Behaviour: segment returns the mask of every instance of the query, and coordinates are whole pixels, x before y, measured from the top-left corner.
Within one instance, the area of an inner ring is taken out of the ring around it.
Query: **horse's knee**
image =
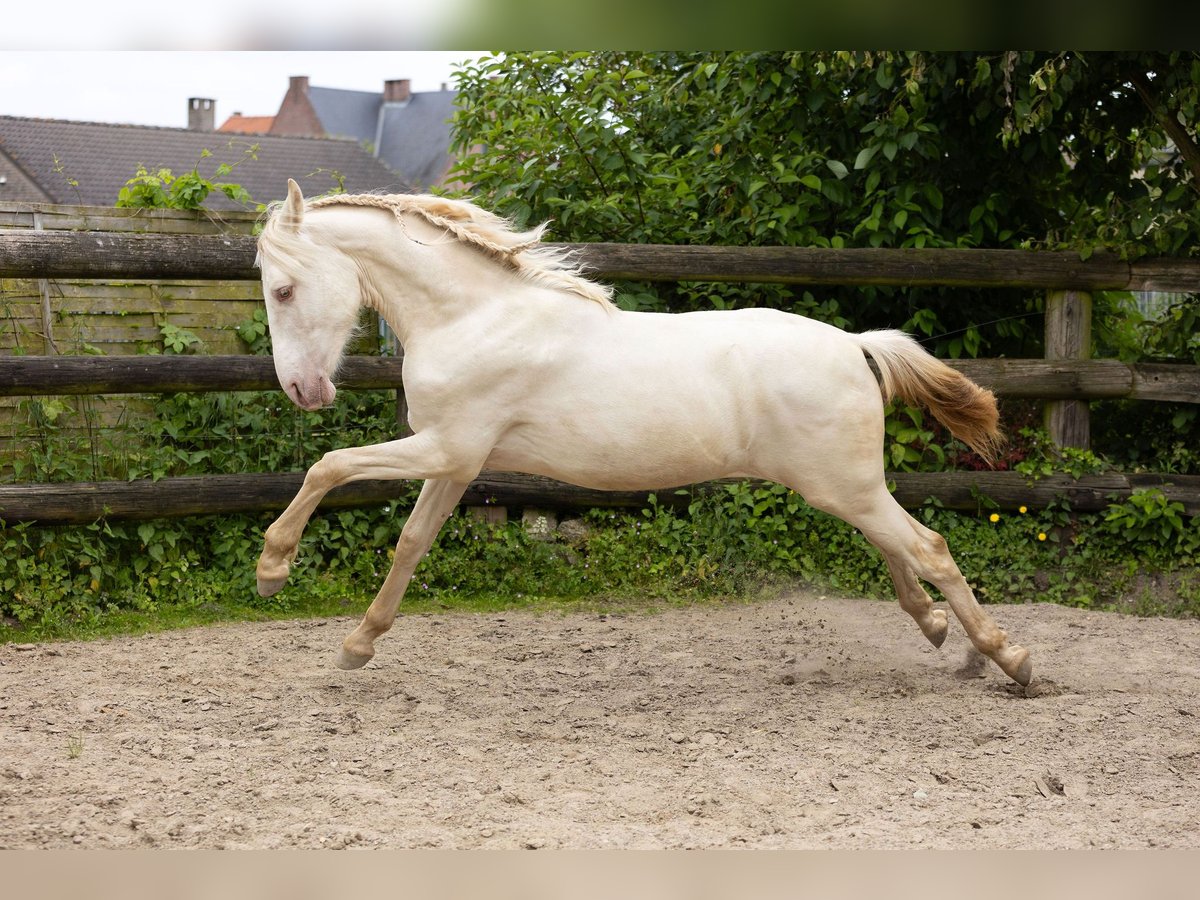
[[[310,467],[305,476],[305,480],[308,485],[319,489],[326,490],[331,486],[342,483],[345,472],[345,467],[340,461],[341,450],[333,450],[327,452],[315,463]]]

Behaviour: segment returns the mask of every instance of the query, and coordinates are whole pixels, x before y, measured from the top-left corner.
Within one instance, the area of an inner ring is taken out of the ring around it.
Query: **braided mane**
[[[414,214],[460,241],[476,248],[533,284],[570,292],[605,306],[611,306],[612,289],[583,277],[582,267],[569,249],[540,245],[548,223],[526,231],[517,231],[511,221],[468,202],[424,194],[365,194],[335,195],[305,201],[306,211],[337,206],[373,207],[391,211],[403,228],[403,214]],[[264,231],[264,237],[275,218],[276,207]]]

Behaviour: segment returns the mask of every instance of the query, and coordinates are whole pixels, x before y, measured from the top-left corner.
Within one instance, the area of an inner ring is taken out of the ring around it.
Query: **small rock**
[[[523,849],[535,850],[544,848],[547,842],[544,838],[534,837],[525,840],[522,845]]]
[[[686,736],[681,732],[670,732],[667,736],[670,741],[676,744],[681,744],[686,741]]]
[[[928,798],[927,792],[921,789],[917,789],[919,790],[914,791],[912,795],[914,799],[920,800],[924,800]]]
[[[560,538],[569,545],[578,547],[586,543],[594,530],[581,519],[575,518],[564,519],[558,524],[557,531]]]
[[[1087,783],[1084,779],[1076,777],[1069,777],[1062,779],[1062,791],[1064,796],[1068,798],[1075,799],[1081,798],[1087,796],[1088,788]]]

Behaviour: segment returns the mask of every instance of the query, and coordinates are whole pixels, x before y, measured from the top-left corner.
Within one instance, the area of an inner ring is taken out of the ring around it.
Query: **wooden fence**
[[[802,285],[818,284],[1029,288],[1046,291],[1046,359],[992,359],[947,361],[1001,396],[1047,399],[1047,425],[1060,445],[1088,446],[1088,400],[1120,398],[1200,403],[1200,366],[1127,363],[1089,359],[1091,292],[1105,290],[1200,291],[1200,262],[1170,259],[1126,261],[1100,253],[1082,261],[1077,254],[996,250],[920,250],[705,247],[591,244],[576,247],[595,276],[611,280],[769,282]],[[174,280],[256,284],[254,241],[243,220],[224,230],[215,222],[212,234],[176,233],[185,227],[157,227],[180,214],[144,216],[147,234],[93,230],[112,210],[71,208],[77,224],[59,224],[59,231],[25,227],[0,233],[0,279],[146,281]],[[283,508],[301,483],[302,473],[171,478],[153,482],[0,485],[0,519],[55,524],[91,522],[102,516],[133,519]],[[41,356],[0,356],[0,396],[275,389],[277,385],[270,359],[251,356]],[[1034,481],[1014,472],[943,472],[939,473],[890,473],[899,501],[912,508],[933,497],[949,508],[976,509],[984,496],[1003,508],[1036,507],[1063,496],[1077,509],[1098,509],[1140,487],[1157,487],[1193,514],[1200,513],[1200,476],[1106,474],[1073,479],[1063,475]],[[644,504],[646,493],[590,491],[531,476],[485,473],[468,492],[465,503],[554,509]],[[351,356],[341,372],[341,384],[355,388],[400,388],[400,359]],[[325,505],[332,508],[380,503],[399,494],[404,484],[365,481],[332,492]],[[34,206],[23,209],[46,218],[60,208]],[[685,502],[669,489],[658,493],[663,502]]]

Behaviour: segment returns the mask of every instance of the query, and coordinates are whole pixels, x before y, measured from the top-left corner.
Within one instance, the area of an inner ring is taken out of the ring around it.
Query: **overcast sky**
[[[384,79],[411,78],[413,91],[438,90],[442,83],[453,83],[453,62],[480,57],[481,52],[432,50],[350,51],[60,50],[0,50],[0,115],[181,127],[187,126],[187,100],[192,97],[215,99],[217,125],[236,111],[248,115],[274,115],[293,75],[308,75],[313,86],[381,92]]]

